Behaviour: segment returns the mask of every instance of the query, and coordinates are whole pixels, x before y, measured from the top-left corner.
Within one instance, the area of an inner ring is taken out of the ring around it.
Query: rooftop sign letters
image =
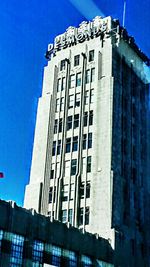
[[[66,31],[65,33],[60,35],[55,38],[54,43],[55,44],[49,44],[47,54],[46,52],[46,56],[49,60],[52,54],[54,57],[56,54],[56,52],[76,44],[79,43],[81,43],[87,40],[101,36],[107,31],[107,22],[102,19],[101,17],[97,16],[91,22],[83,21],[79,26],[79,28],[73,27],[70,26]]]

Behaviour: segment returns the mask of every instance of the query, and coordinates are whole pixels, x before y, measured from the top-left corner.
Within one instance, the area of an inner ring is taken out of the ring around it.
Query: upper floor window
[[[58,125],[58,119],[56,119],[54,123],[54,134],[57,133]]]
[[[75,107],[79,107],[80,105],[80,93],[76,93],[75,96]]]
[[[74,58],[74,66],[78,66],[80,63],[80,55],[76,55]]]
[[[68,176],[66,177],[70,176],[70,161],[68,160],[66,161],[65,162],[65,174],[64,172],[65,177]]]
[[[64,97],[61,97],[60,102],[60,111],[63,111],[64,107]]]
[[[65,88],[65,77],[62,78],[61,90],[62,92]]]
[[[70,185],[70,200],[73,200],[74,196],[74,192],[75,186],[73,183]]]
[[[61,262],[61,248],[58,247],[53,245],[52,248],[51,263],[51,264],[55,266],[59,266],[60,267],[61,265],[60,266]],[[67,215],[67,211],[66,209],[66,213]],[[65,213],[64,216],[65,218]]]
[[[70,75],[69,82],[69,88],[74,88],[75,86],[75,75],[73,74],[74,75]]]
[[[84,208],[80,208],[79,217],[79,225],[83,225],[84,212]]]
[[[59,155],[61,151],[61,140],[58,140],[57,149],[57,155]]]
[[[10,265],[8,266],[22,266],[23,262],[23,253],[24,241],[24,237],[20,235],[15,234],[11,234],[11,244],[10,261]],[[37,253],[40,251],[37,250],[33,255],[33,259],[35,259],[34,255],[35,257],[36,255],[36,259],[38,262],[42,262],[42,261],[39,255],[41,253]],[[43,254],[40,256],[42,257]],[[34,246],[33,249],[35,248]],[[41,252],[43,253],[43,251]]]
[[[67,209],[63,210],[62,211],[62,223],[68,222],[67,221]],[[58,265],[57,264],[57,266],[58,266]]]
[[[86,198],[90,198],[90,182],[87,182],[86,187]]]
[[[85,134],[83,135],[83,139],[82,148],[85,149],[86,149],[87,138],[87,134]]]
[[[88,133],[88,148],[92,148],[92,133]]]
[[[65,70],[65,64],[66,66],[65,62],[66,64],[65,60],[61,60],[60,65],[60,71]]]
[[[85,78],[85,82],[86,84],[90,82],[90,70],[88,70],[90,69],[86,70]]]
[[[58,79],[57,84],[57,92],[60,92],[61,88],[61,79]]]
[[[55,164],[52,164],[51,167],[51,172],[50,179],[54,179],[54,170]]]
[[[95,79],[95,68],[92,68],[91,71],[91,81],[92,83]]]
[[[32,252],[33,256],[32,254],[33,260],[33,262],[38,262],[40,266],[40,262],[42,265],[43,261],[43,255],[44,247],[44,243],[43,243],[39,241],[35,240],[33,244],[33,254]],[[19,266],[21,266],[20,264]],[[18,264],[17,265],[18,267]]]
[[[94,50],[90,50],[92,51],[89,51],[89,62],[94,61]]]
[[[53,141],[52,154],[52,156],[54,156],[56,152],[56,141]]]
[[[88,112],[84,112],[84,126],[87,126],[88,120]]]
[[[56,100],[55,112],[58,112],[59,110],[59,100],[60,102],[59,98],[57,99]]]
[[[49,203],[52,203],[52,197],[53,191],[53,187],[50,187],[49,192]]]
[[[79,114],[75,114],[74,117],[74,129],[78,127],[79,125]]]
[[[91,156],[88,156],[87,159],[87,173],[91,172]]]
[[[69,187],[68,183],[67,185],[64,185],[62,189],[62,199],[63,201],[67,201],[68,200],[68,196],[69,190],[68,192]]]
[[[81,73],[77,73],[76,78],[76,87],[81,86]]]
[[[73,140],[72,151],[77,151],[78,149],[78,136],[74,136],[76,137],[73,137]]]
[[[85,209],[85,225],[88,225],[89,223],[89,219],[90,209],[91,208],[87,207]]]
[[[71,108],[74,106],[74,95],[69,95],[68,107]]]
[[[90,103],[91,105],[94,101],[94,89],[91,89],[90,92]]]
[[[68,116],[67,119],[67,130],[73,129],[72,128],[72,116]]]
[[[68,220],[70,224],[72,224],[73,216],[73,209],[69,209],[68,216]],[[71,266],[77,266],[75,265],[68,265]]]
[[[71,138],[67,138],[66,141],[66,153],[69,153],[71,149]]]
[[[89,125],[93,125],[93,111],[90,111],[89,116]]]
[[[62,118],[60,118],[59,121],[59,125],[58,132],[62,132]]]
[[[75,175],[76,174],[77,164],[77,159],[72,159],[71,162],[71,175]]]
[[[88,104],[89,96],[89,91],[85,91],[84,98],[84,104],[87,105]]]

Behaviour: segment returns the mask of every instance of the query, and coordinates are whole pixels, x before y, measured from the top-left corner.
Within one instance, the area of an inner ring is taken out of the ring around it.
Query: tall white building
[[[65,33],[55,37],[54,45],[50,44],[47,52],[48,64],[45,68],[44,75],[42,96],[39,100],[30,181],[26,188],[24,207],[33,208],[38,212],[51,216],[52,220],[57,219],[92,233],[96,233],[105,238],[110,240],[112,247],[118,247],[118,251],[126,264],[126,257],[139,251],[135,258],[140,260],[143,256],[147,233],[144,227],[148,222],[147,209],[150,189],[148,179],[148,162],[149,156],[148,129],[148,100],[149,88],[144,65],[149,64],[148,59],[139,49],[135,43],[133,38],[128,35],[125,29],[119,26],[119,22],[109,17],[103,18],[97,17],[90,22],[82,22],[78,28],[69,27]],[[134,266],[134,256],[130,265],[120,265],[122,266]],[[125,248],[127,253],[122,254]]]

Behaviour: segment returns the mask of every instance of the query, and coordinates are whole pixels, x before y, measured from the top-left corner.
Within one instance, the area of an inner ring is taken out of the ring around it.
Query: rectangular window
[[[60,92],[61,88],[61,79],[58,79],[57,84],[57,92]]]
[[[87,134],[83,134],[83,139],[82,148],[85,149],[86,149],[87,145],[86,146],[87,142]]]
[[[80,190],[80,198],[83,199],[84,199],[84,183],[81,183]]]
[[[66,60],[61,60],[60,65],[60,71],[65,70],[65,64],[66,66],[65,61]]]
[[[76,87],[81,86],[81,73],[77,73],[76,78]]]
[[[85,174],[86,172],[86,157],[83,157],[82,160],[82,174]]]
[[[94,50],[90,50],[92,51],[89,51],[89,62],[94,61]]]
[[[84,100],[84,104],[87,105],[89,101],[88,102],[89,98],[89,91],[85,91]]]
[[[71,150],[71,138],[67,138],[66,141],[66,153],[69,153]]]
[[[74,106],[74,95],[69,95],[69,98],[68,107],[71,108]]]
[[[74,88],[75,86],[75,75],[73,74],[74,75],[70,75],[69,82],[69,88]]]
[[[80,63],[80,55],[76,55],[75,57],[74,55],[74,66],[78,66]]]
[[[67,209],[63,210],[62,211],[62,223],[66,223],[67,221]]]
[[[71,162],[71,175],[75,175],[76,174],[77,164],[77,159],[72,159]]]
[[[8,266],[22,266],[23,262],[23,255],[24,241],[24,237],[20,235],[15,234],[11,234],[11,248],[10,259],[10,263],[9,261],[10,265]],[[40,262],[40,258],[38,258],[37,261]]]
[[[74,129],[78,127],[79,125],[79,114],[75,114],[74,117]]]
[[[52,156],[55,156],[56,152],[56,141],[53,141],[52,154]]]
[[[86,187],[86,198],[90,198],[90,182],[87,182]]]
[[[58,119],[56,119],[54,123],[54,134],[58,133],[57,132],[58,126]]]
[[[95,68],[92,68],[91,71],[91,81],[92,83],[95,79]]]
[[[93,125],[93,111],[90,111],[89,116],[89,125]]]
[[[62,201],[68,201],[68,187],[69,189],[68,185],[64,185],[62,189]]]
[[[85,82],[86,84],[90,82],[90,70],[86,70],[85,78]]]
[[[55,112],[58,112],[59,110],[59,101],[61,100],[57,99],[56,100]]]
[[[57,155],[59,155],[61,151],[61,140],[58,140],[57,149]]]
[[[54,179],[54,172],[55,164],[51,164],[51,172],[50,179]]]
[[[88,133],[88,148],[92,148],[92,133]]]
[[[94,101],[94,89],[91,89],[90,92],[90,103],[91,105]]]
[[[75,96],[75,107],[79,107],[80,105],[80,93],[76,93]]]
[[[60,267],[61,265],[61,248],[58,247],[53,245],[52,248],[52,249],[51,264],[55,266]]]
[[[65,77],[62,78],[61,91],[65,90]]]
[[[35,264],[39,265],[38,264],[38,262],[40,266],[43,262],[43,255],[44,247],[44,243],[43,243],[39,241],[35,240],[33,244],[33,248],[32,257],[34,264],[33,262],[33,267],[35,262]]]
[[[63,111],[64,109],[64,97],[61,97],[60,102],[60,111]]]
[[[70,161],[68,160],[69,161],[65,161],[65,172],[64,176],[66,177],[70,176]]]
[[[90,173],[91,171],[91,156],[88,156],[87,159],[87,173]]]
[[[89,215],[90,211],[89,207],[86,207],[85,212],[85,225],[88,225],[89,223]]]
[[[60,118],[59,121],[59,126],[58,131],[59,133],[62,132],[62,118]]]
[[[72,151],[77,151],[78,149],[78,136],[74,136],[76,137],[73,137],[73,140]]]
[[[72,116],[68,116],[67,121],[67,130],[68,130],[72,129]]]
[[[58,178],[59,178],[60,172],[60,163],[58,161],[56,164],[56,170],[55,177]]]
[[[79,225],[83,225],[83,221],[84,209],[82,208],[80,208],[79,217]]]
[[[70,200],[73,200],[74,196],[74,184],[71,184],[70,187]]]
[[[50,187],[49,192],[49,203],[52,203],[52,199],[53,187]]]
[[[88,120],[88,112],[84,112],[84,126],[87,126]]]
[[[68,220],[71,225],[72,225],[73,215],[73,209],[69,209]]]

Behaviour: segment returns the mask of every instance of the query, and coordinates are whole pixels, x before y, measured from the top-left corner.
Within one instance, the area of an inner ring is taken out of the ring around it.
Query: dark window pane
[[[84,112],[84,126],[87,126],[88,120],[88,112]]]
[[[76,55],[74,58],[74,66],[78,66],[80,61],[80,55]]]
[[[56,141],[53,141],[52,156],[54,156],[56,152]]]
[[[94,59],[94,50],[90,50],[92,51],[89,51],[89,62],[93,61]]]
[[[89,116],[89,125],[93,125],[93,111],[90,111]]]
[[[91,156],[88,156],[87,159],[87,171],[88,173],[91,172]]]
[[[74,137],[73,138],[73,142],[72,151],[77,151],[78,149],[78,136]]]
[[[67,138],[66,141],[66,153],[69,153],[71,149],[71,138]]]
[[[77,163],[77,159],[72,159],[71,162],[71,175],[75,175],[76,173]]]
[[[88,136],[88,148],[92,148],[92,133],[89,133]]]
[[[79,125],[79,114],[75,114],[74,117],[74,129],[78,127]]]

